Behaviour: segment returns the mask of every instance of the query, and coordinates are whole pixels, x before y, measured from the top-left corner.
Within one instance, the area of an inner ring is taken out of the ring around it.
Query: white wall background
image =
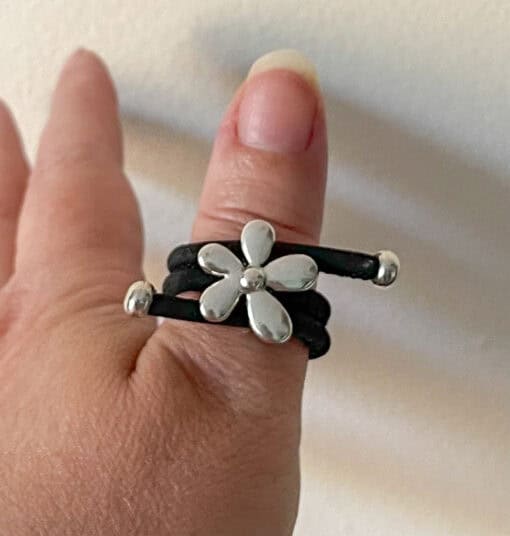
[[[164,277],[164,258],[171,247],[187,238],[213,134],[232,93],[255,57],[274,48],[295,46],[315,60],[326,95],[331,141],[331,161],[324,243],[373,251],[388,246],[400,253],[403,269],[399,287],[386,292],[348,280],[323,280],[323,288],[333,299],[333,349],[327,358],[311,364],[305,393],[302,508],[296,531],[297,536],[510,535],[510,263],[510,4],[504,0],[307,0],[209,1],[117,0],[1,0],[0,5],[0,95],[14,107],[31,154],[46,115],[51,89],[64,58],[79,44],[99,51],[109,63],[119,90],[125,116],[128,170],[142,203],[147,233],[147,274],[157,283]]]

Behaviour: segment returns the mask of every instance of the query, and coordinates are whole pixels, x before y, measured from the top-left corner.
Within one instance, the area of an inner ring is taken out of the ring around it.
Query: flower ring
[[[319,271],[316,262],[309,256],[302,254],[290,254],[276,259],[263,266],[269,257],[275,240],[275,231],[269,223],[261,220],[252,220],[244,226],[241,235],[241,248],[247,263],[245,264],[226,247],[217,243],[211,243],[201,247],[197,256],[198,264],[204,272],[223,278],[205,289],[199,298],[200,312],[208,322],[222,322],[229,317],[242,295],[246,295],[247,310],[250,326],[256,335],[266,342],[283,343],[289,340],[292,335],[292,320],[286,310],[267,288],[274,291],[297,292],[309,290],[316,285]]]
[[[396,254],[386,249],[374,254],[297,243],[275,242],[275,232],[270,224],[257,219],[246,224],[239,240],[218,241],[214,243],[195,243],[179,245],[168,255],[167,266],[170,272],[163,283],[163,292],[158,293],[149,281],[137,281],[130,286],[125,296],[124,305],[125,312],[136,317],[148,315],[195,322],[223,322],[228,326],[245,327],[250,326],[257,336],[268,342],[284,343],[292,336],[301,341],[308,348],[310,360],[328,353],[330,339],[326,327],[330,314],[330,305],[326,298],[314,290],[319,272],[371,282],[384,288],[394,283],[400,270],[400,263]],[[188,291],[201,292],[200,298],[196,300],[180,296]],[[237,306],[241,298],[247,303],[247,315],[243,307]]]

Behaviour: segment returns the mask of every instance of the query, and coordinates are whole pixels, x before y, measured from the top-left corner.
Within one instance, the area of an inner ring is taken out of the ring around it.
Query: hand
[[[134,319],[123,314],[122,300],[129,283],[142,278],[142,232],[136,201],[122,170],[122,146],[115,92],[105,67],[94,54],[80,50],[71,57],[61,74],[33,169],[25,161],[12,118],[4,105],[0,110],[0,533],[12,535],[244,535],[291,535],[297,511],[299,483],[300,404],[308,351],[296,340],[281,346],[263,344],[249,330],[166,320],[159,328],[154,318]],[[279,240],[314,243],[319,238],[326,173],[326,134],[322,101],[309,64],[295,54],[277,53],[259,61],[234,98],[218,131],[193,231],[193,240],[237,238],[244,222],[257,217],[274,223]]]

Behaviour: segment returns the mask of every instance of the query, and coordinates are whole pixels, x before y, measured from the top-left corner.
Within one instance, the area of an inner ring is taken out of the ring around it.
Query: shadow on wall
[[[337,100],[327,100],[327,105],[331,143],[331,161],[333,169],[355,169],[360,186],[366,189],[364,197],[357,195],[359,205],[372,201],[365,209],[367,213],[377,213],[379,219],[390,223],[412,236],[434,244],[450,257],[461,260],[478,271],[486,273],[487,269],[499,266],[501,261],[509,258],[510,246],[501,239],[510,232],[510,219],[507,214],[510,203],[509,176],[501,176],[465,162],[446,150],[386,120],[348,103]],[[399,201],[399,213],[388,213],[388,205]]]
[[[509,371],[508,352],[510,345],[510,303],[505,292],[500,292],[507,284],[510,253],[510,187],[510,179],[469,164],[430,142],[412,134],[387,121],[354,106],[335,100],[327,100],[330,136],[330,177],[338,187],[337,201],[326,204],[326,217],[323,242],[356,248],[363,247],[370,251],[390,246],[400,253],[403,268],[399,291],[402,305],[429,311],[477,343],[471,350],[481,360],[495,358],[498,362],[486,365]]]

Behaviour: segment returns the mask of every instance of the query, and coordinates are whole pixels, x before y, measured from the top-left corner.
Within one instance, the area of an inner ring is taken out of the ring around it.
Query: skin
[[[0,533],[14,535],[272,535],[291,535],[295,521],[299,494],[300,405],[308,352],[296,340],[282,346],[264,345],[247,330],[166,320],[159,328],[154,318],[134,319],[124,315],[121,304],[126,289],[133,280],[142,279],[142,231],[136,200],[122,170],[122,146],[115,92],[106,68],[94,54],[80,50],[65,64],[55,91],[49,118],[32,169],[26,162],[14,123],[5,105],[0,105],[0,465]],[[280,240],[316,243],[320,232],[326,168],[326,137],[324,115],[317,87],[305,86],[318,102],[313,131],[308,147],[299,153],[277,153],[241,145],[237,135],[238,109],[247,81],[238,90],[218,131],[191,239],[236,238],[245,222],[256,217],[273,222]],[[256,76],[295,76],[276,69]]]

